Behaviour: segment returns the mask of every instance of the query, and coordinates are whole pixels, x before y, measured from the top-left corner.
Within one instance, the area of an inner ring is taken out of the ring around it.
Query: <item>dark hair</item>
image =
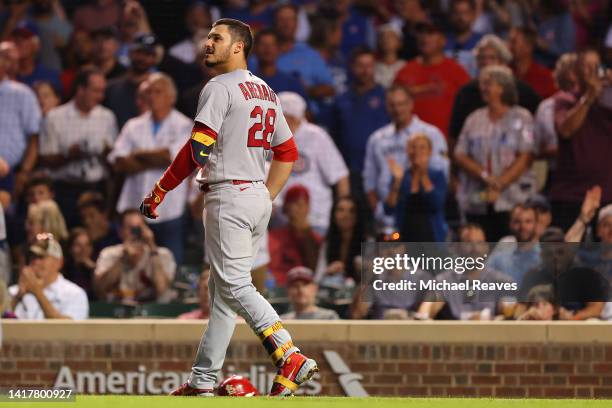
[[[364,216],[365,210],[361,201],[355,197],[351,196],[347,196],[336,199],[330,213],[330,221],[326,239],[327,248],[326,253],[326,260],[327,264],[335,261],[340,260],[341,234],[339,229],[335,222],[335,212],[339,204],[343,201],[351,201],[355,207],[356,216],[356,221],[352,235],[348,255],[348,262],[345,262],[345,275],[353,278],[357,282],[361,282],[361,271],[355,269],[352,259],[356,256],[360,255],[361,251],[361,243],[366,239],[366,229],[363,222],[366,217]]]
[[[239,41],[243,42],[244,46],[243,50],[245,58],[247,58],[249,54],[253,44],[253,36],[249,25],[238,20],[229,18],[223,18],[214,22],[212,26],[213,28],[219,25],[226,25],[232,39],[232,42]]]
[[[511,209],[510,214],[512,216],[516,210],[529,210],[533,211],[536,218],[537,220],[539,213],[536,207],[536,206],[531,203],[527,202],[524,203],[521,203],[517,204]]]
[[[79,196],[77,203],[77,207],[79,211],[85,208],[92,207],[96,208],[99,212],[103,213],[107,212],[108,208],[107,204],[103,196],[99,192],[91,191],[86,191]]]
[[[80,87],[85,87],[85,88],[89,86],[90,77],[93,75],[97,75],[104,76],[102,72],[96,68],[86,67],[88,68],[83,68],[79,70],[75,77],[73,84],[73,96],[77,91]]]
[[[529,44],[534,48],[536,47],[537,43],[538,34],[536,30],[532,28],[527,26],[523,27],[515,26],[517,27],[513,27],[513,29],[521,33],[522,35]]]
[[[70,248],[78,236],[82,235],[86,235],[89,236],[87,231],[85,228],[81,227],[76,227],[72,229],[71,229],[69,233],[68,244],[68,249]],[[90,241],[91,243],[91,239],[90,237]]]
[[[466,3],[470,6],[472,10],[475,10],[476,8],[476,4],[475,0],[452,0],[450,9],[452,10],[452,9],[456,4],[461,3]]]
[[[352,51],[350,55],[350,58],[349,63],[352,64],[360,57],[364,55],[370,55],[374,57],[375,58],[376,57],[374,51],[370,48],[366,46],[356,46]]]
[[[386,95],[388,95],[392,93],[393,92],[400,91],[404,93],[412,100],[414,100],[414,98],[408,87],[403,84],[399,83],[395,83],[390,86],[386,91]]]
[[[53,180],[46,173],[38,172],[32,175],[26,185],[24,191],[28,192],[27,191],[36,186],[43,185],[48,187],[51,192],[54,192]]]
[[[124,210],[119,216],[119,221],[122,226],[124,222],[124,221],[127,216],[133,215],[137,215],[140,217],[142,216],[139,210],[135,208],[131,208]]]
[[[254,44],[258,44],[262,37],[268,36],[272,36],[273,37],[278,41],[278,34],[275,29],[269,28],[264,28],[259,30],[256,34],[254,38]]]
[[[310,24],[311,24],[311,33],[307,43],[314,48],[319,48],[324,47],[327,42],[328,38],[337,27],[339,23],[337,18],[331,17],[324,14],[314,16]]]
[[[485,235],[485,240],[486,238],[486,234],[484,229],[483,226],[477,223],[472,222],[468,222],[463,224],[457,229],[457,236],[460,240],[461,235],[463,231],[472,229],[479,230]]]

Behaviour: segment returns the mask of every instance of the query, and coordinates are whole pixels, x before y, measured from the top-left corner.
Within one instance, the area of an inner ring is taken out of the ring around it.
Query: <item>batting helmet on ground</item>
[[[243,376],[237,375],[232,375],[223,381],[220,385],[218,389],[218,396],[242,396],[249,397],[259,395],[257,390],[249,380],[249,379]]]

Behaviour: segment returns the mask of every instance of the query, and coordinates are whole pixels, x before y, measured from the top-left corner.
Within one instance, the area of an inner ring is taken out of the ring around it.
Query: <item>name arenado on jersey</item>
[[[245,83],[239,83],[238,85],[245,99],[248,100],[253,98],[268,101],[278,105],[278,99],[276,94],[271,88],[266,85],[262,85],[254,82],[248,81],[243,82]]]

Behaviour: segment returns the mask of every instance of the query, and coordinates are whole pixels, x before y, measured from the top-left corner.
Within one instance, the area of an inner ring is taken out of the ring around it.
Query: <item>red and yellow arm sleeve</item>
[[[177,187],[183,180],[191,175],[194,170],[205,165],[211,151],[217,138],[217,133],[206,125],[196,122],[193,127],[190,139],[186,142],[158,182],[160,188],[167,192]]]

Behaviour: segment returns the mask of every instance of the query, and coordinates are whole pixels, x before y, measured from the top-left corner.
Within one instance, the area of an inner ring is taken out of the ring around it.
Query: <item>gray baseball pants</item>
[[[292,343],[289,333],[279,325],[280,318],[268,301],[256,290],[251,279],[251,268],[271,215],[272,204],[268,190],[262,181],[243,184],[236,184],[225,182],[211,185],[205,195],[206,216],[204,221],[205,233],[205,245],[211,268],[209,287],[211,313],[207,328],[201,340],[188,382],[191,387],[202,389],[212,389],[218,382],[218,375],[223,365],[227,348],[234,330],[237,314],[242,317],[262,340],[269,353],[275,350],[280,360],[272,359],[280,365],[289,355],[298,350]],[[271,335],[264,336],[264,330]]]

